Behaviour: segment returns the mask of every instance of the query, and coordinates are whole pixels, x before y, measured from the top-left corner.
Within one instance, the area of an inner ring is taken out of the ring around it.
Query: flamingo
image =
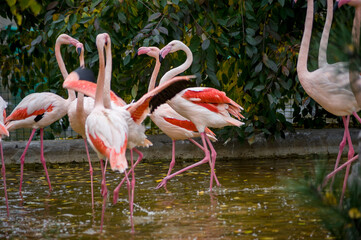
[[[159,188],[165,185],[168,180],[181,173],[187,170],[207,162],[211,163],[211,171],[210,190],[212,190],[213,180],[216,176],[214,170],[217,153],[214,148],[205,131],[206,127],[221,128],[225,126],[235,126],[239,127],[245,123],[238,121],[242,118],[245,118],[239,112],[244,109],[238,104],[226,96],[225,93],[213,88],[205,87],[194,87],[185,89],[167,102],[171,107],[181,115],[193,122],[201,136],[203,145],[203,149],[205,156],[202,160],[194,164],[165,177],[157,187]],[[180,66],[169,71],[161,78],[159,85],[162,85],[174,76],[186,70],[192,64],[193,58],[192,53],[188,47],[182,42],[177,40],[173,40],[160,50],[160,60],[165,57],[168,53],[172,53],[181,50],[185,52],[187,57],[186,61]],[[207,143],[211,151],[211,156],[207,147]],[[237,120],[230,115],[232,115],[239,119]]]
[[[337,68],[341,69],[347,66],[347,62],[339,62],[331,64],[327,63],[327,47],[334,9],[340,8],[342,5],[347,4],[355,7],[355,13],[352,31],[352,38],[356,47],[359,43],[360,33],[361,9],[360,5],[361,1],[357,0],[346,0],[336,1],[335,8],[333,8],[333,0],[327,0],[327,11],[326,20],[321,39],[319,51],[319,57],[318,59],[319,67],[326,67]],[[332,175],[332,179],[330,187],[332,187],[334,180],[334,175],[344,167],[338,168],[339,163],[344,148],[346,144],[347,136],[346,126],[344,135],[339,147],[339,151],[333,171],[325,179],[323,185],[325,185]],[[353,72],[356,74],[355,81],[351,81],[352,71],[349,74],[351,88],[357,101],[360,107],[361,101],[361,97],[359,89],[360,83],[356,82],[361,79],[358,72]],[[350,165],[351,164],[347,164],[346,175],[345,175],[343,191],[342,196],[343,196],[346,186]],[[350,115],[346,116],[343,116],[343,122],[348,125],[350,119]],[[347,161],[347,163],[351,163],[355,158],[351,158],[352,161]],[[350,147],[353,148],[352,144]]]
[[[202,146],[191,138],[200,137],[200,134],[197,130],[196,126],[190,121],[178,113],[172,108],[167,104],[163,104],[156,109],[150,116],[152,120],[167,136],[171,138],[172,142],[172,156],[171,161],[167,175],[169,176],[175,164],[175,141],[188,139],[191,142],[197,146],[202,150],[204,150]],[[157,77],[159,72],[161,63],[160,64],[159,57],[160,49],[156,47],[140,47],[137,52],[138,55],[147,54],[147,55],[156,59],[156,64],[151,77],[148,90],[149,91],[153,90],[155,86]],[[204,128],[207,135],[212,141],[216,141],[215,134],[208,128]],[[164,187],[166,190],[166,183]]]
[[[100,64],[97,87],[95,95],[95,102],[94,109],[88,117],[85,124],[87,138],[90,144],[97,153],[100,159],[107,158],[103,172],[102,188],[103,202],[103,210],[101,223],[103,223],[105,196],[106,198],[107,192],[105,181],[105,169],[109,158],[112,170],[117,170],[124,173],[127,180],[131,217],[133,214],[134,188],[135,183],[133,165],[132,168],[133,179],[131,188],[128,177],[128,173],[125,170],[128,165],[125,156],[125,148],[128,143],[130,124],[136,124],[140,125],[147,115],[150,108],[154,109],[186,87],[182,85],[182,82],[187,81],[193,76],[174,79],[167,84],[152,91],[144,95],[141,99],[136,102],[123,107],[112,106],[109,96],[111,75],[111,65],[112,63],[110,45],[110,38],[108,34],[104,33],[97,36],[97,45],[99,53],[99,60]],[[72,89],[76,91],[81,92],[92,97],[94,92],[88,87],[88,83],[82,80],[83,69],[81,68],[70,74],[63,84],[63,87]],[[104,60],[102,46],[106,45],[106,66],[104,71]]]
[[[86,136],[85,129],[85,122],[87,117],[90,113],[94,106],[94,100],[89,97],[84,97],[84,94],[79,92],[76,99],[72,101],[70,105],[67,113],[68,115],[71,128],[76,132],[83,138],[85,146],[88,161],[89,165],[89,170],[91,181],[91,195],[92,209],[94,209],[94,202],[93,179],[93,170],[89,153]],[[77,48],[80,50],[79,56],[80,54],[80,67],[85,67],[84,58],[84,48],[81,44],[81,48]]]
[[[3,179],[4,189],[5,198],[7,211],[7,215],[8,217],[10,216],[9,212],[8,199],[7,193],[6,178],[6,170],[4,158],[3,154],[2,141],[2,136],[5,135],[5,136],[9,136],[9,133],[7,129],[4,124],[4,120],[6,117],[6,113],[5,109],[7,106],[7,102],[4,101],[2,97],[0,97],[0,113],[2,112],[4,114],[0,114],[0,147],[2,164],[2,171],[1,169]]]
[[[19,128],[31,128],[33,129],[23,153],[20,158],[21,166],[20,184],[19,191],[21,194],[23,175],[23,171],[25,159],[25,155],[36,130],[40,127],[40,159],[44,168],[50,192],[52,189],[44,157],[43,146],[43,128],[53,123],[66,115],[69,105],[75,98],[75,92],[68,90],[68,99],[65,99],[53,93],[47,92],[29,94],[21,101],[7,118],[6,117],[5,123],[8,130],[9,131],[15,130]],[[57,39],[55,47],[55,54],[59,67],[64,78],[68,75],[60,52],[60,46],[63,44],[71,44],[78,48],[80,43],[79,41],[65,34],[61,34]]]
[[[353,114],[360,123],[361,120],[357,113],[360,109],[354,96],[351,90],[348,73],[339,71],[342,70],[342,63],[332,64],[326,64],[312,72],[309,72],[307,68],[307,61],[312,29],[314,0],[308,0],[305,26],[298,58],[297,71],[300,82],[307,94],[312,98],[326,110],[331,113],[337,116],[342,116],[345,128],[345,134],[349,146],[348,159],[348,164],[359,156],[352,157],[354,156],[354,151],[348,127],[349,119],[347,116]],[[342,204],[342,200],[346,185],[345,185],[348,175],[348,171],[346,171],[345,179],[341,197],[340,205]],[[329,174],[326,178],[323,184],[324,185],[331,175]],[[342,145],[346,143],[341,142],[340,146],[340,150],[342,154]]]

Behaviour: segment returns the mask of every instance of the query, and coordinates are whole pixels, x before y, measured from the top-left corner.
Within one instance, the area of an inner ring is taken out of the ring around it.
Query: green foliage
[[[342,171],[336,175],[335,181],[332,192],[329,189],[327,185],[321,192],[320,187],[323,180],[326,175],[327,164],[320,161],[315,168],[315,171],[306,173],[304,179],[290,182],[289,187],[287,191],[297,193],[300,204],[310,207],[314,207],[315,210],[319,215],[325,228],[337,239],[360,239],[361,235],[361,181],[360,177],[361,169],[361,163],[359,162],[352,166],[352,171],[349,177],[348,184],[348,190],[343,201],[343,204],[340,208],[338,203],[343,182],[344,171]]]
[[[52,91],[64,96],[65,92],[61,87],[61,76],[57,66],[54,54],[55,40],[59,34],[66,33],[80,40],[85,45],[87,65],[96,69],[98,58],[95,43],[96,34],[107,32],[111,35],[113,50],[113,70],[112,89],[127,102],[139,97],[146,92],[149,79],[154,66],[154,59],[143,56],[135,58],[137,48],[141,46],[162,46],[174,39],[182,40],[192,51],[195,58],[192,65],[185,74],[196,74],[196,85],[214,87],[224,91],[234,100],[244,107],[245,128],[228,130],[226,135],[235,135],[252,143],[256,132],[264,132],[267,136],[284,137],[284,130],[293,130],[293,127],[279,110],[284,110],[287,103],[293,98],[295,122],[308,127],[321,126],[325,124],[324,112],[313,100],[309,101],[297,79],[295,71],[300,41],[304,25],[305,9],[301,7],[302,3],[295,9],[291,8],[291,1],[277,0],[247,1],[186,0],[160,1],[132,1],[69,0],[65,1],[42,1],[42,10],[37,16],[26,14],[22,25],[15,32],[8,29],[0,32],[0,40],[9,44],[1,47],[1,69],[2,83],[15,94],[25,95],[32,91]],[[185,59],[185,53],[178,52],[173,54],[162,63],[161,76],[173,66],[179,66]],[[74,49],[69,47],[61,50],[69,72],[78,65]],[[325,0],[317,2],[319,8],[316,13],[315,28],[320,29],[324,22],[324,15]],[[13,17],[9,9],[1,9],[1,15]],[[306,115],[313,116],[307,120],[303,120]]]

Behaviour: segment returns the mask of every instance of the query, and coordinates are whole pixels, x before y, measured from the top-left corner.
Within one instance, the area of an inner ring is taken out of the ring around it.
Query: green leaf
[[[92,10],[101,2],[103,1],[101,0],[97,0],[93,1],[90,7],[91,11]]]
[[[210,41],[211,40],[207,39],[203,41],[202,46],[201,46],[203,50],[205,50],[209,47],[210,43]]]
[[[275,102],[273,96],[271,94],[267,94],[268,102],[269,100],[270,104],[273,104]]]
[[[117,16],[119,21],[121,21],[124,25],[126,22],[126,15],[125,17],[124,13],[120,12],[118,12]]]
[[[259,62],[255,68],[255,73],[259,73],[262,69],[263,64],[261,63],[263,62]]]
[[[133,85],[133,86],[131,90],[131,94],[134,99],[136,98],[138,90],[138,84],[137,84]]]
[[[47,34],[48,38],[49,36],[50,38],[53,33],[53,29],[50,29]]]
[[[265,86],[263,85],[259,85],[254,88],[252,89],[256,91],[260,91],[264,90]]]
[[[166,35],[168,35],[168,29],[164,27],[160,27],[158,28],[159,32],[160,32]]]
[[[124,66],[125,66],[129,63],[131,58],[129,53],[124,59],[123,62]]]
[[[246,28],[246,31],[247,35],[254,36],[255,34],[255,30],[251,28]]]
[[[220,86],[219,80],[217,79],[216,75],[212,70],[208,69],[207,68],[206,72],[212,83],[218,87]]]
[[[180,4],[179,3],[179,0],[172,0],[172,3],[176,5]]]
[[[162,15],[160,12],[157,12],[149,16],[148,20],[149,22],[158,18]]]
[[[177,21],[181,21],[180,20],[177,14],[175,13],[171,13],[170,16]]]
[[[263,57],[263,62],[266,66],[266,67],[270,68],[273,72],[277,72],[278,70],[277,66],[275,62],[268,58],[267,54],[264,54]]]
[[[42,36],[41,35],[37,35],[39,36],[31,42],[31,46],[33,46],[39,44],[42,40]]]
[[[278,0],[278,1],[282,7],[284,7],[285,1],[286,0]]]
[[[85,42],[85,44],[84,45],[87,52],[92,52],[92,50],[88,43],[89,42]]]
[[[74,7],[74,0],[66,0],[66,4],[70,7]]]

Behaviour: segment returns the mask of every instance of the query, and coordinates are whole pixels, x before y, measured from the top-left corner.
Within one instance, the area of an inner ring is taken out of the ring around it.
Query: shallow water
[[[312,208],[299,207],[294,194],[286,191],[286,178],[303,177],[303,170],[313,168],[313,159],[283,159],[255,160],[251,159],[235,161],[218,161],[216,165],[217,176],[222,186],[214,188],[213,194],[209,192],[209,166],[204,165],[172,179],[167,185],[169,192],[165,193],[164,189],[155,190],[159,180],[166,175],[169,162],[141,163],[136,170],[134,221],[135,234],[131,233],[126,185],[121,188],[119,201],[116,205],[112,204],[112,191],[123,175],[107,170],[107,179],[109,194],[102,233],[100,233],[100,220],[102,204],[102,198],[100,194],[100,167],[98,162],[93,162],[94,172],[95,211],[91,210],[90,181],[87,164],[49,165],[49,174],[53,188],[50,196],[42,165],[25,165],[25,171],[22,200],[18,192],[19,166],[7,166],[7,179],[10,209],[10,218],[6,218],[6,212],[2,181],[0,183],[0,239],[7,238],[74,239],[232,239],[327,239],[330,235],[322,226]],[[179,169],[191,163],[178,161],[175,168]]]

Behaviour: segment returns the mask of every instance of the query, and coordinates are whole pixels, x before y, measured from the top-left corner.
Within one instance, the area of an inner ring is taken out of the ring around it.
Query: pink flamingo
[[[8,217],[10,216],[9,213],[8,198],[7,194],[6,177],[6,171],[4,158],[3,154],[2,141],[2,135],[9,136],[9,133],[7,129],[4,124],[4,119],[6,119],[6,113],[5,109],[7,106],[7,102],[4,101],[2,97],[0,97],[0,113],[2,112],[4,114],[0,114],[0,147],[2,164],[2,171],[1,169],[3,179],[4,189],[5,198],[7,211],[7,215]]]
[[[327,13],[325,25],[324,27],[320,44],[319,53],[318,63],[320,68],[337,68],[342,69],[346,68],[347,64],[346,62],[337,62],[330,65],[327,61],[327,47],[329,36],[331,26],[333,17],[333,0],[327,0]],[[361,1],[357,0],[342,0],[337,2],[336,0],[335,9],[340,8],[342,5],[347,4],[356,7],[355,14],[352,32],[352,38],[356,47],[359,44],[360,32],[361,10],[360,5]],[[339,151],[334,168],[334,171],[329,174],[325,179],[323,185],[325,185],[332,176],[330,187],[332,187],[334,180],[334,175],[344,167],[338,169],[339,162],[341,158],[343,150],[346,144],[347,138],[347,132],[345,127],[344,135],[340,144]],[[361,101],[361,95],[359,95],[360,92],[358,88],[361,86],[357,81],[361,80],[358,72],[354,73],[350,72],[349,75],[351,88],[357,101],[360,107]],[[343,197],[346,186],[346,183],[348,176],[350,164],[347,164],[348,169],[346,171],[344,182],[344,186],[342,195]],[[343,122],[348,125],[350,119],[350,115],[346,116],[343,116]],[[351,81],[352,74],[356,74],[355,81]],[[347,163],[351,163],[356,158],[352,158],[351,161],[347,161]],[[353,148],[352,144],[350,147]]]
[[[128,165],[126,160],[125,153],[127,143],[128,127],[121,113],[112,109],[110,102],[110,77],[112,68],[111,43],[109,35],[105,33],[97,35],[96,42],[99,55],[99,67],[98,82],[95,95],[95,100],[93,109],[86,119],[85,126],[85,133],[90,145],[96,152],[101,162],[102,168],[102,188],[103,203],[101,221],[101,232],[102,230],[104,217],[106,196],[107,196],[107,189],[105,180],[105,176],[108,160],[109,160],[112,170],[115,171],[124,172]],[[85,68],[80,68],[70,74],[63,84],[66,89],[69,79],[79,78],[77,79],[86,79],[90,76],[83,77],[84,73],[87,73]],[[105,67],[104,50],[104,46],[106,49],[106,65]],[[102,162],[105,157],[106,161],[103,168]]]
[[[40,127],[40,159],[44,168],[50,192],[52,189],[46,166],[43,149],[43,128],[53,123],[66,115],[69,105],[75,98],[75,91],[68,91],[68,99],[65,99],[55,94],[49,92],[35,93],[29,94],[21,101],[7,118],[5,122],[8,132],[20,128],[31,128],[33,129],[21,158],[20,157],[21,167],[20,186],[19,191],[21,194],[23,175],[23,171],[26,152],[34,135],[36,130]],[[65,34],[61,34],[57,39],[55,47],[55,54],[59,67],[64,78],[68,75],[60,52],[60,46],[63,44],[71,44],[78,47],[79,41]]]
[[[360,118],[356,112],[360,110],[355,98],[351,90],[348,73],[346,72],[341,72],[342,68],[340,64],[326,64],[322,67],[310,73],[307,68],[307,61],[312,30],[313,14],[313,0],[308,0],[307,5],[307,11],[304,32],[299,53],[297,67],[297,71],[300,82],[307,94],[312,98],[326,110],[337,116],[342,116],[345,127],[345,134],[349,146],[348,159],[348,164],[355,160],[358,156],[353,157],[354,155],[354,151],[348,127],[349,121],[349,117],[345,117],[352,114],[361,122]],[[341,197],[340,205],[342,204],[342,200],[346,185],[348,175],[348,171],[346,171],[345,179]],[[343,145],[346,144],[344,140],[340,145],[340,151],[342,154]],[[330,174],[326,177],[323,186],[331,176]]]
[[[128,185],[130,209],[131,209],[131,218],[133,213],[134,188],[135,182],[130,186],[126,170],[127,164],[125,157],[125,150],[129,137],[128,131],[131,128],[129,122],[140,125],[147,115],[149,111],[149,106],[153,109],[184,88],[182,85],[176,84],[181,79],[189,80],[190,77],[186,77],[178,78],[161,87],[159,87],[148,93],[136,102],[123,107],[118,107],[112,106],[109,97],[111,73],[111,65],[110,38],[108,34],[100,34],[97,38],[97,43],[99,54],[100,67],[99,71],[97,89],[95,96],[95,106],[92,112],[88,117],[86,121],[86,135],[91,145],[97,152],[100,159],[106,157],[110,162],[113,170],[118,170],[125,173]],[[71,73],[64,83],[63,87],[72,89],[76,91],[81,92],[92,97],[93,93],[89,88],[87,82],[78,79],[83,79],[82,74],[83,69],[79,69]],[[105,182],[105,175],[106,163],[103,171],[102,192],[104,198],[107,193]],[[104,62],[103,53],[101,49],[105,43],[106,49],[107,63],[104,72]],[[110,119],[113,114],[115,119],[110,121],[104,118],[104,116]],[[115,150],[114,144],[121,150]],[[112,146],[110,142],[116,140]],[[104,130],[110,128],[111,125],[113,129]],[[104,91],[104,96],[98,96],[103,94]],[[111,124],[117,124],[114,126]]]
[[[239,119],[244,118],[239,112],[244,109],[232,100],[227,97],[225,93],[213,88],[203,87],[194,87],[185,89],[167,102],[171,107],[181,115],[193,122],[201,136],[205,155],[204,159],[164,178],[157,188],[164,186],[168,180],[181,173],[187,170],[207,162],[211,163],[211,171],[210,190],[212,190],[213,180],[215,174],[214,169],[217,154],[205,131],[206,127],[221,128],[225,126],[235,126],[239,127],[245,123],[232,118],[231,114]],[[163,84],[170,78],[186,70],[192,64],[193,58],[192,53],[186,45],[177,40],[173,40],[160,51],[160,58],[164,58],[168,53],[172,53],[181,50],[185,52],[187,57],[186,61],[182,65],[167,72],[161,79],[159,85]],[[211,156],[207,147],[207,143],[211,151]]]
[[[172,157],[167,176],[169,176],[175,164],[175,141],[188,139],[191,142],[197,146],[202,150],[204,150],[202,146],[191,138],[200,137],[200,134],[197,130],[196,126],[190,121],[178,113],[172,108],[167,104],[163,104],[156,109],[150,116],[152,120],[166,135],[172,139]],[[137,55],[145,54],[156,59],[156,64],[151,77],[148,90],[149,91],[153,90],[155,86],[157,77],[159,72],[161,63],[160,64],[159,57],[160,49],[156,47],[142,47],[138,49]],[[207,135],[212,141],[216,141],[215,134],[208,128],[204,128]],[[164,184],[164,188],[166,189],[166,184]]]
[[[89,97],[84,97],[84,94],[79,92],[76,99],[72,101],[70,105],[67,113],[69,118],[70,125],[74,131],[78,133],[83,138],[85,146],[88,161],[89,165],[89,169],[91,181],[91,189],[92,207],[94,210],[94,203],[93,180],[93,170],[89,153],[86,136],[85,129],[85,122],[87,117],[93,109],[94,105],[94,100]],[[80,54],[80,67],[85,67],[84,58],[84,48],[81,44],[81,48],[77,48],[80,50],[79,56]]]

